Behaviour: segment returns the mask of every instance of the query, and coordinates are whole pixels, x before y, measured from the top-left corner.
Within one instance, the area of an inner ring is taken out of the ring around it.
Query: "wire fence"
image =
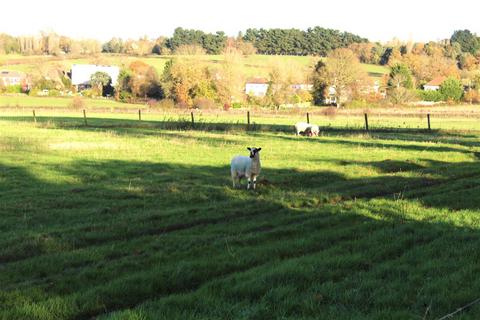
[[[381,114],[358,113],[350,114],[324,114],[312,112],[282,113],[264,113],[251,110],[239,112],[230,112],[176,111],[154,112],[140,109],[127,112],[98,111],[85,109],[77,110],[37,109],[21,109],[0,110],[0,120],[27,122],[32,122],[38,124],[48,124],[60,126],[123,127],[139,127],[169,129],[217,130],[268,131],[293,132],[295,123],[300,122],[305,122],[318,125],[322,131],[335,130],[373,132],[378,131],[401,131],[424,132],[443,130],[448,131],[478,131],[480,118],[468,116],[441,114]]]

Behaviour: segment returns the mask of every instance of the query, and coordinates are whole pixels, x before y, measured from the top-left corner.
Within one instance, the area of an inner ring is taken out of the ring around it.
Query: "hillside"
[[[117,65],[121,66],[127,65],[136,60],[140,60],[152,66],[161,74],[167,61],[173,57],[169,55],[160,56],[156,55],[140,57],[121,55],[104,54],[94,57],[84,57],[78,58],[46,56],[32,56],[6,55],[0,56],[0,69],[5,70],[13,70],[22,71],[28,73],[34,72],[41,64],[58,65],[67,70],[74,64],[80,64],[85,63],[94,64]],[[306,69],[314,65],[319,58],[310,56],[281,56],[259,55],[252,55],[246,57],[244,61],[244,71],[247,76],[268,76],[268,66],[277,61],[285,63],[295,63],[305,67]],[[379,77],[388,72],[388,68],[383,66],[363,64],[366,71],[373,77]],[[224,58],[222,55],[204,55],[201,59],[210,64],[221,63]]]

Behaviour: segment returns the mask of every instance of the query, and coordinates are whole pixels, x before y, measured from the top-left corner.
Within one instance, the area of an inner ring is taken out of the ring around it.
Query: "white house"
[[[119,67],[113,66],[92,65],[88,64],[76,64],[72,66],[71,75],[72,85],[77,86],[88,86],[92,75],[98,72],[102,72],[106,73],[111,77],[112,81],[112,85],[116,85],[120,71]]]
[[[245,90],[246,94],[255,96],[259,97],[263,97],[266,95],[269,85],[269,81],[263,78],[250,78],[252,79],[248,79],[245,86]]]
[[[446,77],[439,76],[441,77],[437,77],[432,80],[424,85],[423,88],[426,91],[438,91],[443,82],[446,80]]]
[[[25,74],[22,73],[17,71],[4,70],[0,70],[0,85],[7,86],[20,85],[24,82],[25,82],[26,78]]]
[[[313,89],[313,84],[299,83],[295,84],[293,84],[292,83],[291,88],[295,90],[309,91]]]

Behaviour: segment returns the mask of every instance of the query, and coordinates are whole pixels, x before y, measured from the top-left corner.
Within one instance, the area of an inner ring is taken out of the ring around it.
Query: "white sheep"
[[[240,187],[240,180],[245,176],[248,180],[247,189],[250,189],[252,180],[253,182],[253,189],[257,188],[256,187],[256,180],[261,170],[261,166],[259,153],[262,148],[252,148],[247,148],[250,152],[250,156],[235,156],[231,161],[231,175],[233,183],[233,188],[235,188],[237,179]]]
[[[296,135],[305,134],[305,130],[306,132],[310,126],[310,124],[305,122],[297,122],[295,125]]]
[[[310,136],[318,136],[319,134],[319,126],[315,124],[311,124],[310,127]]]
[[[319,132],[319,127],[318,125],[304,122],[297,122],[295,125],[296,135],[314,136],[318,136]]]

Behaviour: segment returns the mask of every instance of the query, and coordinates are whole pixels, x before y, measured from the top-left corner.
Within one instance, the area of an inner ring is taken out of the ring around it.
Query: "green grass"
[[[257,131],[201,131],[178,125],[169,127],[153,121],[137,122],[118,119],[92,119],[86,128],[73,117],[40,118],[36,125],[17,115],[0,117],[0,298],[0,319],[224,319],[416,319],[436,319],[479,297],[480,195],[479,132],[391,132],[364,134],[359,132],[327,131],[321,137],[308,139],[266,126]],[[246,154],[245,146],[262,146],[263,169],[257,191],[233,190],[229,178],[229,161],[234,154]],[[480,307],[476,305],[462,313],[457,319],[479,319]]]
[[[160,76],[163,73],[164,67],[167,61],[174,56],[155,56],[141,57],[103,54],[97,57],[73,58],[67,56],[62,59],[51,57],[49,58],[57,60],[46,62],[52,65],[54,64],[61,65],[66,69],[70,69],[73,64],[87,63],[104,64],[109,64],[121,66],[127,66],[132,62],[136,60],[140,60],[154,67]],[[315,63],[320,58],[308,56],[280,56],[258,55],[250,55],[245,58],[243,72],[249,76],[260,76],[267,77],[269,72],[268,68],[273,62],[287,63],[295,63],[303,67],[308,71]],[[34,71],[36,67],[33,62],[36,58],[39,61],[48,59],[48,57],[40,56],[20,56],[0,55],[0,69],[23,71],[27,73]],[[380,77],[384,74],[388,73],[388,67],[366,64],[362,64],[365,70],[373,77]],[[204,55],[201,59],[208,64],[222,63],[224,57],[221,55]],[[5,64],[13,60],[25,60],[25,63],[1,66]]]

